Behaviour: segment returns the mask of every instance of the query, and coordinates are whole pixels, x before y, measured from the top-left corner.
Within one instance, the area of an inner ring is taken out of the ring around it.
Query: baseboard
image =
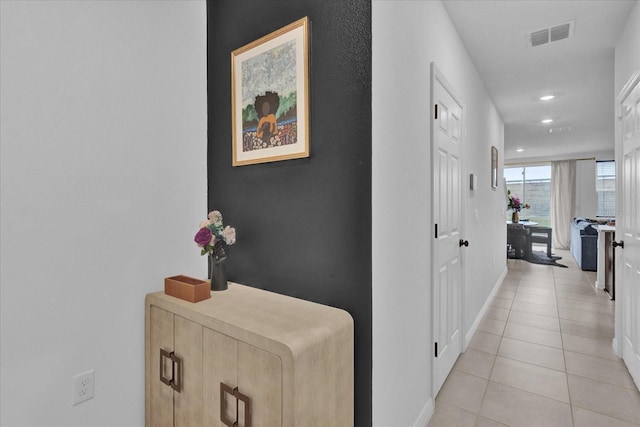
[[[637,353],[633,346],[623,337],[623,346],[622,351],[623,355],[622,359],[637,389],[640,390],[640,353]]]
[[[622,354],[616,337],[614,337],[612,341],[612,347],[615,354],[618,358],[622,358]]]
[[[481,321],[489,308],[491,303],[498,291],[500,287],[507,275],[508,271],[506,265],[505,268],[500,276],[496,282],[491,292],[487,298],[481,310],[468,331],[465,336],[465,341],[464,346],[465,350],[473,337]]]
[[[435,408],[434,399],[430,397],[413,426],[416,427],[422,427],[427,426],[430,420],[433,415]]]
[[[635,354],[635,360],[629,361],[629,364],[625,359],[625,363],[631,376],[633,381],[635,384],[637,390],[640,390],[640,355]]]

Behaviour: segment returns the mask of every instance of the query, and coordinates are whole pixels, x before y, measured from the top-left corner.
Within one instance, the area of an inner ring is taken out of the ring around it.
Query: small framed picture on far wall
[[[498,185],[498,150],[495,146],[491,146],[491,189],[497,189]]]

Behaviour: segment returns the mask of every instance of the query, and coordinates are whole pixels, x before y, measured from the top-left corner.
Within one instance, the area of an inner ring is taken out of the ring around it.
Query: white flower
[[[234,244],[236,240],[236,233],[235,228],[229,227],[231,226],[226,226],[222,232],[223,238],[226,243],[230,245]]]
[[[206,221],[201,222],[199,228],[209,228],[207,227],[211,224],[209,220],[204,220]]]
[[[212,225],[218,226],[222,225],[222,217],[221,213],[217,210],[216,210],[209,212],[208,217],[209,220]]]

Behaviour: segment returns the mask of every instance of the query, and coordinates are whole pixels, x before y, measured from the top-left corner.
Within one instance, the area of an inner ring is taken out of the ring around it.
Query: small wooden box
[[[182,275],[165,278],[165,294],[188,301],[194,303],[210,298],[210,282]]]

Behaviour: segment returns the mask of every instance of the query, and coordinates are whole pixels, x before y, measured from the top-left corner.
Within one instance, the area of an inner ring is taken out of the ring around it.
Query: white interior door
[[[438,392],[462,350],[461,318],[463,279],[461,257],[461,237],[462,169],[461,165],[462,121],[463,107],[438,69],[432,63],[432,124],[432,199],[434,226],[434,237],[432,246],[433,272],[432,284],[434,353],[433,360],[434,397]]]
[[[640,385],[640,70],[625,87],[618,98],[621,103],[622,110],[621,131],[621,156],[622,164],[617,168],[620,185],[620,196],[618,202],[618,214],[616,222],[616,239],[619,244],[621,239],[624,246],[616,248],[616,342],[620,353],[637,385]]]

